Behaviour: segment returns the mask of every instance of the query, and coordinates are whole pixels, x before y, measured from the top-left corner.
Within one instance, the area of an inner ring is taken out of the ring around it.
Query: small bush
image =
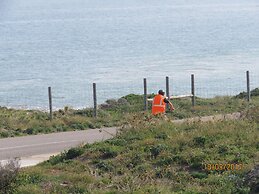
[[[129,161],[127,165],[126,164],[127,168],[133,168],[137,166],[137,165],[141,165],[141,164],[145,163],[144,156],[139,153],[133,153],[132,156],[131,156]]]
[[[191,156],[190,159],[190,164],[189,164],[191,168],[196,169],[201,169],[202,167],[202,163],[204,159],[205,156],[203,155],[194,155],[196,156]]]
[[[259,150],[259,142],[257,142],[256,145],[256,149]]]
[[[94,162],[96,163],[96,168],[97,168],[105,172],[111,172],[113,170],[113,166],[107,161],[100,161],[102,160]]]
[[[56,156],[51,156],[49,160],[48,161],[51,165],[55,165],[59,163],[64,162],[64,161],[73,159],[80,156],[84,153],[84,147],[74,147],[76,148],[72,148],[67,151],[63,152],[60,154]]]
[[[252,90],[251,91],[250,95],[253,96],[259,96],[259,88],[256,88]],[[247,96],[247,92],[242,92],[240,93],[234,97],[238,98],[246,98]]]
[[[168,147],[163,144],[159,144],[157,145],[151,146],[149,150],[150,150],[151,156],[151,157],[156,158],[157,158],[158,155],[163,151],[167,149],[167,148]]]
[[[88,117],[92,117],[93,115],[93,109],[89,108],[88,109],[84,109],[74,110],[73,113],[74,115],[78,115]]]
[[[222,146],[219,146],[218,151],[219,154],[226,154],[228,151],[228,146],[224,145],[220,145]]]
[[[245,185],[247,185],[251,188],[251,192],[249,193],[259,193],[259,165],[255,166],[255,168],[248,172],[245,176]]]
[[[113,158],[117,156],[118,154],[118,152],[114,149],[112,148],[114,147],[103,147],[98,150],[102,153],[102,158],[104,159]]]
[[[70,128],[71,127],[72,129],[83,130],[89,127],[84,126],[82,123],[74,123],[75,124],[71,124]]]
[[[69,160],[67,159],[72,159],[82,155],[84,152],[84,148],[80,147],[75,147],[77,148],[72,148],[68,150],[66,154],[64,159]]]
[[[36,133],[35,132],[34,128],[26,128],[28,129],[24,130],[24,133],[31,135]]]
[[[121,99],[117,99],[119,100],[117,101],[119,105],[129,106],[130,105],[128,101],[124,98],[119,98]]]
[[[192,172],[191,174],[193,178],[203,179],[208,177],[209,176],[205,173],[201,172]]]
[[[194,137],[194,139],[193,140],[195,145],[198,146],[204,146],[206,141],[206,138],[204,137],[199,136],[201,137]]]
[[[141,164],[136,167],[136,171],[139,173],[145,173],[149,171],[150,169],[151,167],[152,169],[152,166],[146,163],[143,163]]]
[[[168,135],[165,133],[163,132],[158,134],[154,137],[158,139],[163,139],[164,140],[168,138]]]
[[[165,156],[167,157],[163,157],[157,161],[157,165],[160,166],[167,166],[173,163],[174,162],[174,158],[170,156]]]
[[[7,131],[0,131],[0,137],[5,138],[6,138],[10,136],[10,133]]]
[[[5,194],[10,193],[13,188],[12,187],[13,185],[11,184],[14,184],[18,174],[20,166],[18,160],[10,160],[5,164],[0,164],[0,193],[4,193]]]

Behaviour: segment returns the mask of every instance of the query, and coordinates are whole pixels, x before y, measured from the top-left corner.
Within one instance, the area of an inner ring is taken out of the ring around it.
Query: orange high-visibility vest
[[[166,103],[164,101],[165,97],[159,94],[155,96],[153,100],[152,107],[152,114],[155,115],[161,113],[165,113],[166,109]]]

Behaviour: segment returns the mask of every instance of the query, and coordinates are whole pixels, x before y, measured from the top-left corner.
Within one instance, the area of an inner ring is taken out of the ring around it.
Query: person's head
[[[162,90],[159,90],[158,93],[159,94],[164,96],[165,94],[166,93]]]

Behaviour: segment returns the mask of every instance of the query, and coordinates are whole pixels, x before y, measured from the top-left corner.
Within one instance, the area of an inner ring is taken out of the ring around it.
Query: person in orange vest
[[[152,113],[153,115],[164,114],[166,110],[166,104],[169,104],[171,112],[172,111],[175,109],[173,105],[165,96],[165,92],[163,90],[159,90],[157,95],[154,97],[152,105]]]

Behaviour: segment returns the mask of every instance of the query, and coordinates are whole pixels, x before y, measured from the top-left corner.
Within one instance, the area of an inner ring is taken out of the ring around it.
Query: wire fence
[[[18,85],[14,85],[7,87],[0,87],[0,106],[22,109],[37,109],[49,111],[48,86],[45,87],[39,84],[32,87],[28,82],[28,89],[24,84],[22,88]],[[211,98],[217,96],[233,96],[239,94],[240,92],[247,91],[247,79],[245,71],[242,75],[236,75],[234,74],[225,78],[214,76],[203,76],[195,75],[195,96],[206,98]],[[53,83],[49,85],[52,89],[52,102],[53,110],[57,110],[66,106],[77,109],[94,107],[93,92],[93,83],[72,83],[67,84],[59,82],[61,83]],[[131,83],[124,81],[123,77],[119,80],[109,83],[105,83],[105,81],[99,82],[101,83],[96,82],[96,88],[97,104],[102,104],[108,99],[117,99],[129,94],[136,94],[143,95],[144,91],[143,84],[143,79],[134,79]],[[191,75],[185,75],[177,78],[169,75],[169,93],[174,96],[181,95],[191,94],[192,89],[191,84]],[[147,77],[147,94],[156,93],[160,89],[166,90],[166,77]],[[254,72],[250,72],[250,88],[251,90],[259,87],[259,75]],[[7,90],[14,86],[16,90]]]

